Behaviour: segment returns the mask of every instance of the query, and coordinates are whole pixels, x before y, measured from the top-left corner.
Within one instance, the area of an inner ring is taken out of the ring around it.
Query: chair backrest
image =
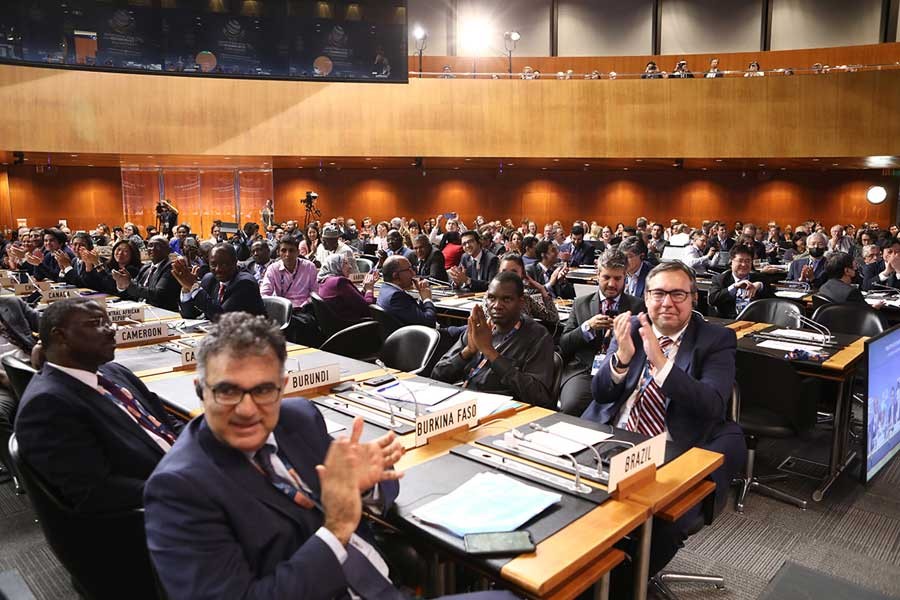
[[[745,410],[752,410],[756,406],[778,415],[797,432],[803,432],[814,428],[816,420],[816,398],[818,394],[814,391],[816,384],[811,381],[804,381],[791,364],[782,358],[747,352],[738,352],[736,359],[736,382],[740,389],[739,400],[740,404],[734,412],[738,415]]]
[[[751,302],[737,317],[737,320],[774,324],[780,327],[786,327],[799,328],[802,311],[798,304],[788,299],[778,298],[768,298]]]
[[[263,296],[262,300],[265,307],[268,318],[278,324],[282,330],[286,329],[290,324],[293,307],[292,302],[286,298],[275,296]]]
[[[553,399],[553,405],[558,405],[564,368],[564,361],[560,353],[554,351],[553,358],[553,362],[554,366],[552,387],[550,391]]]
[[[355,323],[340,319],[323,298],[318,293],[312,292],[310,296],[311,301],[316,320],[323,335],[327,338]]]
[[[361,254],[358,258],[362,259],[367,260],[373,265],[377,265],[379,260],[378,257],[373,254]]]
[[[371,304],[369,307],[370,312],[374,320],[381,324],[383,334],[385,338],[390,336],[393,332],[404,326],[399,320],[392,315],[386,312],[383,308],[376,304]]]
[[[814,310],[816,310],[822,306],[826,305],[831,303],[831,301],[828,297],[818,294],[814,294],[812,297],[812,305]]]
[[[829,303],[818,308],[813,315],[813,320],[826,327],[833,332],[837,333],[866,336],[874,336],[888,328],[888,322],[878,311],[858,303]]]
[[[16,398],[21,399],[25,389],[32,378],[36,374],[36,370],[28,364],[12,356],[8,355],[2,358],[2,365],[10,381],[10,386]]]
[[[363,321],[340,331],[331,336],[320,346],[320,350],[333,353],[352,358],[373,362],[378,357],[383,344],[383,336],[380,323],[376,321]]]
[[[66,505],[20,455],[16,439],[14,434],[9,441],[9,451],[47,541],[58,560],[65,567],[84,596],[94,599],[117,598],[127,597],[154,600],[158,598],[156,581],[146,544],[143,509],[139,508],[106,514],[88,514],[77,512]]]
[[[415,374],[421,373],[426,367],[437,349],[440,339],[440,334],[436,329],[418,325],[409,325],[398,329],[388,336],[381,350],[380,356],[385,365],[391,368]]]
[[[362,257],[356,259],[357,270],[361,273],[366,273],[370,272],[373,268],[375,264],[370,260]]]

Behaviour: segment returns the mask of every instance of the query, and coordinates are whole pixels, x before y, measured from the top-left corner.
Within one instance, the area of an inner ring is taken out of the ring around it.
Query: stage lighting
[[[882,186],[872,186],[868,188],[866,194],[866,198],[868,202],[874,205],[878,205],[885,201],[887,194],[886,189]]]
[[[416,41],[420,41],[424,40],[427,36],[426,32],[421,25],[416,25],[413,30],[413,36]]]

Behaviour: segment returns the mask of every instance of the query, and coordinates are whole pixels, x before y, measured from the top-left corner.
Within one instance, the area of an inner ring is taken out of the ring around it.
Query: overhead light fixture
[[[723,159],[715,159],[715,161],[721,163],[719,162],[723,162]]]
[[[884,202],[887,196],[887,190],[882,186],[872,186],[868,188],[866,194],[866,198],[868,202],[874,205],[880,204]]]
[[[521,38],[521,34],[517,31],[508,31],[504,33],[504,39],[509,40],[513,42],[518,42]]]
[[[890,167],[893,162],[893,156],[871,156],[866,159],[866,163],[868,167],[873,168],[883,168]]]
[[[413,36],[416,41],[421,41],[423,40],[428,36],[425,30],[422,26],[417,24],[413,30]]]
[[[488,41],[491,37],[492,29],[490,22],[484,16],[474,16],[461,21],[459,44],[462,55],[481,56],[487,48]]]
[[[818,158],[814,158],[813,157],[812,162],[819,162],[819,159]]]

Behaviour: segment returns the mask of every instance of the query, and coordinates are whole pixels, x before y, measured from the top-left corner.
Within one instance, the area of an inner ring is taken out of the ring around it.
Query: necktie
[[[342,567],[349,586],[357,595],[366,600],[402,600],[402,596],[389,580],[383,576],[361,552],[351,543],[346,546],[347,558]],[[272,484],[304,509],[315,509],[324,512],[318,500],[310,489],[303,486],[299,477],[294,469],[282,454],[278,455],[285,468],[291,476],[291,480],[282,477],[275,470],[272,464],[272,456],[276,451],[274,447],[267,444],[257,451],[255,462]]]
[[[637,400],[632,407],[627,424],[627,429],[652,437],[665,431],[665,418],[666,410],[664,394],[651,375],[649,363],[645,366],[642,381],[642,387]],[[669,337],[663,336],[659,339],[660,347],[667,359],[673,342]]]
[[[161,422],[144,407],[141,403],[136,400],[130,391],[116,384],[100,373],[97,373],[98,383],[103,393],[117,404],[124,406],[141,427],[163,439],[171,445],[175,444],[176,436],[169,426]]]
[[[219,284],[218,297],[218,302],[220,305],[223,303],[225,290],[225,286],[224,282]]]
[[[148,270],[146,275],[142,283],[143,286],[147,286],[150,280],[157,269],[157,266],[154,262]]]

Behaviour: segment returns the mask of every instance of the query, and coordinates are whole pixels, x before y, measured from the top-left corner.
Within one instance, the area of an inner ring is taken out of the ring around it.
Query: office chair
[[[820,306],[814,313],[812,319],[827,328],[834,333],[839,333],[864,336],[875,336],[889,327],[885,318],[875,310],[868,306],[857,303],[838,304],[833,303]]]
[[[157,600],[161,598],[147,548],[144,527],[144,510],[140,508],[105,514],[86,514],[75,511],[65,504],[20,455],[16,439],[14,434],[9,441],[9,453],[20,475],[48,544],[56,557],[71,575],[73,583],[80,595],[90,600],[102,600],[126,597],[130,599]]]
[[[787,473],[760,476],[755,473],[756,449],[760,438],[786,439],[796,437],[812,428],[816,422],[816,384],[802,380],[787,360],[750,353],[737,353],[737,382],[741,389],[740,397],[743,401],[737,411],[739,424],[744,431],[748,448],[747,464],[744,477],[732,482],[741,486],[736,499],[736,510],[743,513],[749,492],[761,493],[805,510],[808,502],[768,485],[769,482],[787,479]]]
[[[379,322],[381,325],[382,332],[386,339],[388,337],[395,331],[404,325],[396,318],[392,315],[388,313],[381,307],[376,304],[371,304],[369,307],[370,313],[375,321]]]
[[[354,324],[354,322],[346,321],[338,317],[324,299],[314,292],[310,294],[310,299],[313,309],[315,317],[323,336],[327,338],[344,329]]]
[[[268,318],[278,324],[282,331],[286,330],[290,325],[293,307],[292,302],[286,298],[274,296],[263,296],[262,299]]]
[[[357,270],[361,273],[368,273],[373,270],[375,262],[374,264],[370,259],[360,257],[356,259]]]
[[[14,424],[15,413],[19,402],[28,384],[36,372],[30,365],[10,355],[3,357],[1,362],[9,380],[12,393],[16,401],[12,414],[8,415],[10,424]],[[24,494],[25,490],[20,481],[14,464],[8,452],[9,435],[0,432],[0,462],[9,475],[13,482],[15,492],[18,496]]]
[[[380,323],[373,321],[363,321],[338,332],[331,336],[320,346],[320,350],[364,361],[371,362],[378,358],[383,344],[383,336]]]
[[[418,325],[410,325],[399,328],[386,339],[380,353],[382,361],[390,368],[414,374],[422,374],[431,359],[434,355],[440,340],[440,334],[436,329]]]
[[[801,324],[799,318],[802,314],[801,307],[795,302],[788,299],[778,298],[767,298],[750,302],[737,316],[735,320],[772,324],[780,327],[799,328]]]
[[[814,311],[821,307],[830,304],[831,300],[827,297],[819,294],[812,294],[812,306]]]

